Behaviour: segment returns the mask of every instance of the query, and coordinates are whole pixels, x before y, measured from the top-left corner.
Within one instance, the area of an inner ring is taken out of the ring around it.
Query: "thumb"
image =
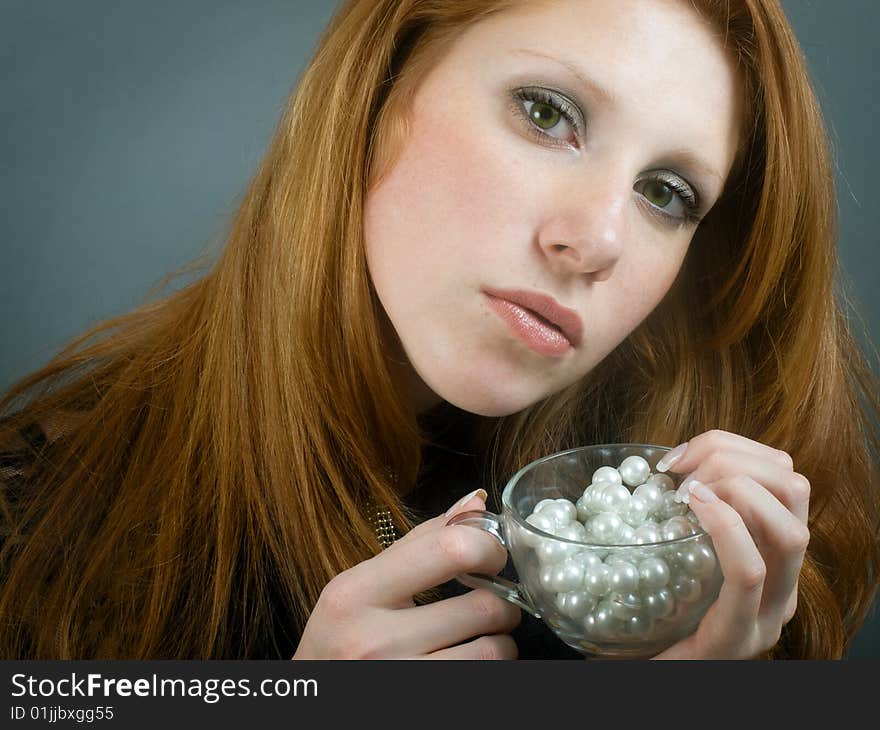
[[[415,527],[393,544],[403,543],[414,537],[443,527],[452,516],[460,512],[472,510],[484,510],[487,493],[484,489],[478,488],[460,499],[449,508],[447,512],[424,521]]]

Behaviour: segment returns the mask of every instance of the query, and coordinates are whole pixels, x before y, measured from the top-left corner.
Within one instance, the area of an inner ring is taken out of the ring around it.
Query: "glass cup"
[[[462,574],[456,580],[470,587],[487,589],[545,622],[563,642],[587,656],[610,658],[644,658],[653,656],[694,632],[719,592],[723,578],[710,537],[684,505],[662,496],[664,478],[654,481],[661,489],[661,499],[650,512],[658,522],[643,529],[626,529],[621,523],[638,524],[645,516],[631,513],[644,509],[631,498],[637,485],[628,486],[631,504],[618,492],[615,500],[585,512],[581,506],[578,518],[602,513],[604,522],[619,527],[606,538],[591,532],[585,537],[571,537],[572,531],[553,527],[564,535],[542,531],[525,520],[542,500],[566,499],[575,504],[590,484],[594,471],[603,466],[619,467],[628,456],[640,456],[647,461],[653,476],[657,462],[670,448],[643,444],[604,444],[580,447],[546,456],[525,466],[510,479],[502,493],[502,515],[486,511],[470,511],[454,515],[447,524],[467,524],[494,534],[511,556],[518,583],[496,576]],[[673,491],[681,480],[670,474]],[[625,542],[620,538],[621,530],[630,538]]]

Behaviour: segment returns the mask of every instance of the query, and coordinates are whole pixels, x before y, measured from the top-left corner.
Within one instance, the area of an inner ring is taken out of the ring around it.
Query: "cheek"
[[[368,261],[374,279],[405,275],[412,284],[423,286],[449,276],[451,285],[463,284],[471,288],[487,283],[487,278],[507,271],[503,251],[516,236],[512,228],[522,231],[523,216],[530,194],[519,173],[519,166],[503,142],[491,142],[498,132],[472,124],[466,126],[444,117],[433,118],[422,115],[413,125],[412,134],[395,166],[379,186],[368,194],[365,211],[365,232]]]

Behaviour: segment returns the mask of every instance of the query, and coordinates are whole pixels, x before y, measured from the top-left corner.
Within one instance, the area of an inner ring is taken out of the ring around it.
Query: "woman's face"
[[[738,84],[733,65],[713,32],[684,0],[562,0],[530,3],[489,18],[466,31],[426,77],[413,100],[411,133],[392,170],[367,196],[365,214],[366,253],[371,278],[406,364],[395,373],[419,412],[442,400],[485,417],[515,413],[581,379],[628,335],[659,303],[678,273],[699,219],[715,204],[732,164],[739,135]],[[501,313],[522,319],[522,312],[487,294],[486,290],[541,292],[575,313],[583,325],[580,342],[551,337],[551,346],[531,346]]]

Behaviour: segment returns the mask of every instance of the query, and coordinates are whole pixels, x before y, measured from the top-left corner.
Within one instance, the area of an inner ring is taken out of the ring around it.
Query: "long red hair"
[[[225,249],[195,282],[85,332],[37,372],[20,379],[0,400],[4,422],[0,443],[13,444],[18,430],[38,422],[51,438],[38,452],[23,494],[2,499],[4,545],[0,554],[0,654],[4,658],[246,658],[265,645],[280,611],[299,632],[327,581],[381,549],[365,511],[372,501],[387,505],[402,532],[413,525],[389,474],[407,488],[417,479],[423,438],[414,413],[395,391],[365,260],[362,229],[364,193],[391,166],[407,134],[407,103],[421,78],[462,29],[515,3],[511,0],[351,0],[340,7],[325,31],[232,222]],[[721,199],[697,231],[679,276],[660,306],[584,380],[510,417],[473,419],[473,436],[486,455],[485,484],[497,488],[522,465],[540,456],[584,443],[626,440],[674,445],[710,428],[730,430],[787,451],[812,485],[811,540],[800,581],[799,607],[771,656],[839,658],[864,618],[878,584],[880,494],[877,378],[852,336],[841,303],[847,301],[836,250],[835,192],[826,132],[799,48],[777,0],[698,0],[692,5],[716,27],[740,69],[749,114],[740,157]]]

